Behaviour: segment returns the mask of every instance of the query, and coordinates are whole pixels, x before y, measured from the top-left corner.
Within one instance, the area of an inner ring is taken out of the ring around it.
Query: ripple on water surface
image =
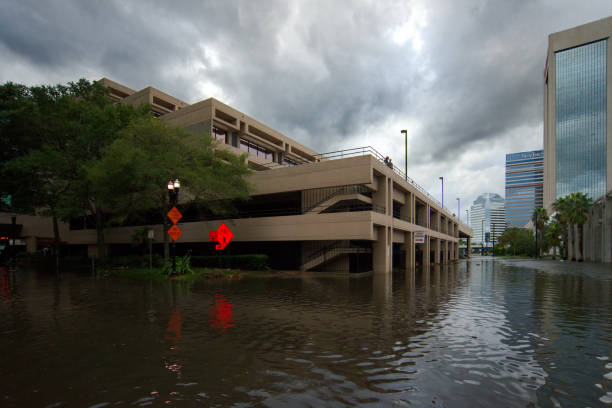
[[[481,260],[476,264],[433,269],[427,274],[417,273],[416,285],[402,275],[356,279],[302,278],[246,278],[240,281],[212,282],[188,288],[172,284],[97,280],[87,276],[65,275],[60,278],[27,272],[11,277],[0,304],[0,348],[21,351],[5,355],[0,378],[7,386],[0,389],[3,406],[55,406],[159,405],[192,406],[195,402],[209,406],[379,406],[383,405],[488,406],[593,406],[610,403],[612,385],[609,344],[612,338],[610,293],[612,280],[591,273],[527,268],[515,262]]]

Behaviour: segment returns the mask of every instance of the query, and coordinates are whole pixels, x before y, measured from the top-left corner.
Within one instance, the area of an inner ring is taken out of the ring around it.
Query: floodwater
[[[60,277],[30,271],[0,272],[0,407],[83,407],[150,406],[265,407],[426,406],[441,407],[612,406],[612,268],[608,266],[478,258],[449,267],[434,268],[411,279],[402,273],[387,277],[346,278],[285,276],[208,282],[189,287],[166,282],[97,279],[87,274],[64,274]]]

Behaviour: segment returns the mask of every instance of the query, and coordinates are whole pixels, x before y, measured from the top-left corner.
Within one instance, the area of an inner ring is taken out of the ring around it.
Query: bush
[[[268,268],[268,255],[252,254],[250,255],[230,255],[208,256],[193,256],[191,260],[192,266],[197,267],[220,268],[224,268],[248,270],[264,270]]]
[[[108,267],[110,268],[117,267],[140,268],[149,268],[149,255],[128,255],[126,256],[110,257],[103,261],[100,261],[100,266]],[[152,254],[152,263],[153,267],[164,267],[164,261],[163,257],[157,254]]]

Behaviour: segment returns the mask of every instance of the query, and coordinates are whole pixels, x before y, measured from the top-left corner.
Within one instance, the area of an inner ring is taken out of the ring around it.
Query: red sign
[[[171,221],[175,224],[182,218],[182,215],[176,207],[174,206],[167,214]]]
[[[209,241],[217,241],[220,243],[215,246],[215,250],[223,250],[230,242],[234,235],[226,225],[223,222],[216,231],[209,231]]]
[[[168,232],[167,232],[173,241],[177,241],[180,236],[182,235],[182,231],[175,225],[173,225],[173,226],[169,228]]]

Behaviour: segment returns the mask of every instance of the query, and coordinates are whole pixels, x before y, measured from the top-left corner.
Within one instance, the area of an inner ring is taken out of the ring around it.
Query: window
[[[273,153],[272,151],[249,140],[241,138],[240,141],[240,149],[246,152],[251,155],[264,158],[266,160],[273,161]]]
[[[227,132],[226,131],[213,126],[213,138],[218,141],[222,143],[225,143],[226,141],[226,136]]]

